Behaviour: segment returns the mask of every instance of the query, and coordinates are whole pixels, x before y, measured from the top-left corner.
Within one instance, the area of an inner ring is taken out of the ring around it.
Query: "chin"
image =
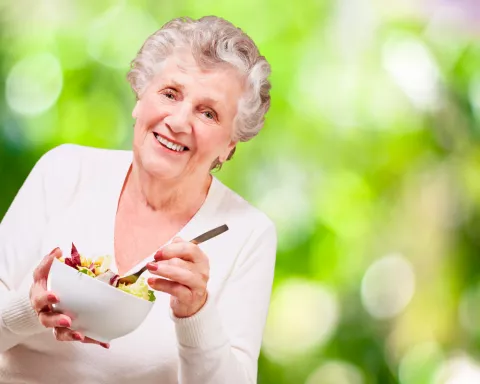
[[[177,178],[181,176],[183,172],[183,166],[181,170],[179,166],[173,166],[164,161],[160,161],[157,159],[148,159],[143,165],[144,170],[149,174],[156,178],[161,179],[173,179]]]

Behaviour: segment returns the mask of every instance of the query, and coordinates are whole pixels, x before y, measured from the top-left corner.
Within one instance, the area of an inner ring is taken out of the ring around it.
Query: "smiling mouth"
[[[180,152],[189,151],[188,147],[177,144],[170,141],[161,136],[154,132],[153,133],[154,135],[156,140],[164,147],[174,152]]]

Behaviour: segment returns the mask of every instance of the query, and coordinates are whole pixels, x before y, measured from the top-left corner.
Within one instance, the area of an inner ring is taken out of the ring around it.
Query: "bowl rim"
[[[92,277],[86,274],[83,274],[77,270],[78,273],[86,276],[96,283],[94,284],[99,284],[120,293],[121,294],[126,295],[126,297],[130,297],[136,299],[136,300],[140,300],[149,304],[149,305],[153,305],[155,302],[150,301],[131,294],[124,291],[118,288],[106,283],[99,281]],[[53,262],[57,262],[64,267],[72,270],[72,272],[76,270],[73,268],[67,265],[63,262],[55,258]],[[50,280],[51,276],[50,272],[47,280]]]

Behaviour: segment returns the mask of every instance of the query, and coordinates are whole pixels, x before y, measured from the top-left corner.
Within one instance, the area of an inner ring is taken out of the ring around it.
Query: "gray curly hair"
[[[221,18],[213,16],[207,16],[196,20],[185,17],[173,19],[156,32],[149,36],[132,62],[127,78],[138,100],[165,59],[176,49],[180,47],[188,47],[199,66],[210,68],[220,64],[229,64],[238,69],[245,77],[246,91],[239,101],[234,126],[232,137],[234,141],[246,142],[256,136],[264,125],[265,115],[268,111],[270,106],[270,93],[271,85],[268,79],[271,72],[270,66],[265,57],[260,55],[258,48],[249,36],[229,22]],[[212,169],[221,166],[218,160],[212,165]],[[233,155],[235,147],[228,157],[228,161]]]

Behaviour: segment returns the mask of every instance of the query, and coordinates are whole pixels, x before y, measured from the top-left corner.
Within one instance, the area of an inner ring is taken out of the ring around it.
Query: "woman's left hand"
[[[148,279],[148,283],[153,289],[167,293],[171,295],[170,305],[175,316],[179,318],[189,317],[197,313],[204,305],[207,299],[207,285],[209,278],[210,268],[208,258],[197,245],[183,240],[180,238],[175,238],[170,244],[166,246],[155,255],[155,261],[146,265],[150,272],[161,277]]]

